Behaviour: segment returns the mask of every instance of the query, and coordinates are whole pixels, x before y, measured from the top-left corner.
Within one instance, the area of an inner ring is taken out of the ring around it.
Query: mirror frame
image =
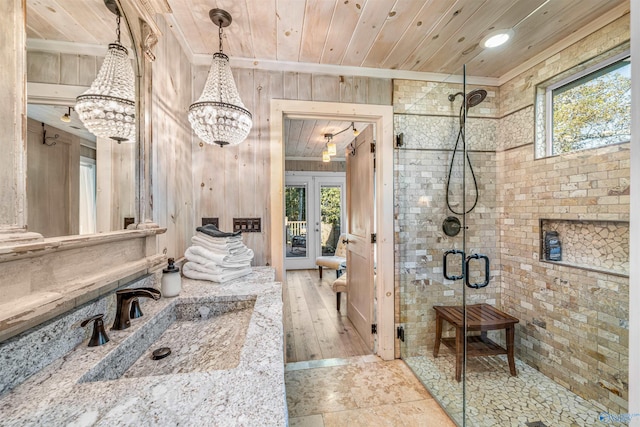
[[[36,326],[111,291],[143,275],[156,273],[166,264],[166,256],[158,253],[157,235],[167,231],[152,222],[150,178],[152,174],[150,159],[151,101],[151,62],[154,58],[153,49],[161,34],[153,18],[155,14],[168,12],[159,0],[115,0],[124,18],[131,37],[135,56],[137,130],[136,135],[136,222],[126,230],[96,234],[55,237],[44,239],[39,234],[26,231],[26,188],[18,188],[16,218],[8,217],[9,224],[0,228],[0,255],[0,295],[3,301],[0,305],[0,342]],[[14,112],[22,121],[5,144],[10,144],[15,153],[17,169],[14,173],[18,187],[25,184],[26,144],[26,5],[24,0],[15,0],[12,6],[15,10],[13,21],[15,48],[10,45],[7,49],[19,58],[12,69],[19,84],[15,94]],[[11,86],[13,76],[9,76],[6,81]]]

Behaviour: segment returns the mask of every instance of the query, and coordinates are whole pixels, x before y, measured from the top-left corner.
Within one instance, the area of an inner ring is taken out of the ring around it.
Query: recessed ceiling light
[[[494,48],[502,45],[512,38],[515,32],[511,29],[500,29],[502,30],[497,30],[490,33],[483,39],[482,43],[484,47],[489,48]]]

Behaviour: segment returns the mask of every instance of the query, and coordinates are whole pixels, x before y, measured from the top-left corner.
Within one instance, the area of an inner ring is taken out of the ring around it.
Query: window
[[[545,92],[545,124],[546,156],[556,155],[574,151],[588,149],[630,141],[631,109],[631,63],[628,51],[583,70],[546,87]]]

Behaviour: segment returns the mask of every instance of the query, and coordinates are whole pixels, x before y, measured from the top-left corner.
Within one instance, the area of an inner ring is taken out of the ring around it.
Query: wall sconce
[[[71,122],[70,114],[71,114],[72,107],[68,107],[68,112],[61,116],[60,119],[63,122],[67,123]]]
[[[198,100],[189,107],[188,117],[192,128],[198,137],[208,144],[217,144],[221,147],[225,145],[237,145],[246,139],[252,126],[252,115],[245,107],[240,98],[233,77],[229,63],[229,57],[223,53],[222,42],[223,27],[229,26],[232,20],[231,14],[221,9],[211,9],[208,16],[218,28],[219,42],[219,52],[214,53],[212,63],[203,92]]]
[[[102,66],[97,77],[88,90],[76,98],[75,110],[86,128],[97,137],[110,138],[120,143],[135,137],[136,130],[135,121],[135,79],[133,69],[128,56],[128,51],[120,42],[120,26],[121,14],[114,0],[106,0],[105,4],[117,17],[116,42],[110,44]]]

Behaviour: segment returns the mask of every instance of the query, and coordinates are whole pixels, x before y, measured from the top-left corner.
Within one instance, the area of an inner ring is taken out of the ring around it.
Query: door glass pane
[[[285,189],[285,211],[286,249],[286,256],[289,258],[302,257],[307,257],[307,187],[304,185],[287,185]]]
[[[399,91],[412,94],[409,106],[406,98],[395,106],[395,131],[403,134],[403,146],[396,150],[395,164],[396,268],[399,275],[401,299],[401,323],[404,329],[404,339],[401,343],[401,356],[433,396],[458,425],[462,426],[464,421],[463,383],[464,379],[464,346],[455,340],[462,336],[464,291],[462,282],[464,242],[462,228],[464,203],[464,173],[463,132],[464,120],[463,95],[464,88],[462,75],[458,74],[442,82],[425,82],[419,88],[414,81],[400,81],[395,84]],[[444,222],[448,217],[450,224],[444,231]],[[443,261],[446,253],[446,269]]]
[[[321,247],[322,256],[333,255],[337,246],[339,235],[341,234],[342,196],[341,186],[321,186],[320,191],[320,211],[321,227],[320,229]]]

